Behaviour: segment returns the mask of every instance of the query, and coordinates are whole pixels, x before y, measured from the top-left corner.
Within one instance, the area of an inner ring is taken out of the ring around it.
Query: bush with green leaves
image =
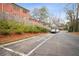
[[[5,35],[9,34],[14,33],[20,34],[30,32],[48,32],[48,30],[42,27],[40,27],[36,25],[29,25],[31,24],[27,25],[26,23],[26,25],[15,21],[13,20],[0,20],[0,34],[5,34]]]
[[[4,35],[10,34],[12,29],[10,28],[12,27],[11,23],[10,23],[6,20],[7,21],[3,20],[0,20],[0,34],[6,34]]]
[[[24,25],[19,23],[18,22],[15,26],[14,31],[15,33],[20,34],[24,33]]]

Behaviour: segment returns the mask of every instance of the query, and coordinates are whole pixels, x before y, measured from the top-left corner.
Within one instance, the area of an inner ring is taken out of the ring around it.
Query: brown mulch
[[[71,32],[71,34],[78,35],[79,37],[79,32]]]
[[[46,34],[44,33],[26,33],[22,34],[17,34],[5,35],[0,35],[0,44],[3,44],[15,41],[20,40],[24,39],[22,38],[27,38],[41,34]]]

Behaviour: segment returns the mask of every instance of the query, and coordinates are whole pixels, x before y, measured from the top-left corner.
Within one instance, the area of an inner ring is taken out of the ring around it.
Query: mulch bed
[[[0,35],[0,44],[3,44],[15,41],[20,40],[24,38],[28,38],[34,36],[41,34],[46,34],[44,33],[26,33],[22,34],[17,34],[5,35]]]
[[[79,32],[70,32],[71,34],[78,35],[79,37]]]

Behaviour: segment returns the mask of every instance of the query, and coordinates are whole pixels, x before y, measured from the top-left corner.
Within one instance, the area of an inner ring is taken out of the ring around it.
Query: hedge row
[[[0,34],[6,34],[4,35],[14,33],[20,34],[30,32],[48,32],[48,30],[42,27],[40,27],[36,25],[26,25],[15,21],[9,20],[0,20]]]

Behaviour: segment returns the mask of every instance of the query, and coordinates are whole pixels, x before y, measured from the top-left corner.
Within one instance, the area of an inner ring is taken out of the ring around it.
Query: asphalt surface
[[[25,39],[23,41],[19,41],[18,43],[18,41],[14,43],[8,44],[0,45],[0,56],[79,56],[79,37],[76,35],[70,34],[66,32],[63,31],[55,34],[51,33],[39,35],[28,39],[29,40]]]

